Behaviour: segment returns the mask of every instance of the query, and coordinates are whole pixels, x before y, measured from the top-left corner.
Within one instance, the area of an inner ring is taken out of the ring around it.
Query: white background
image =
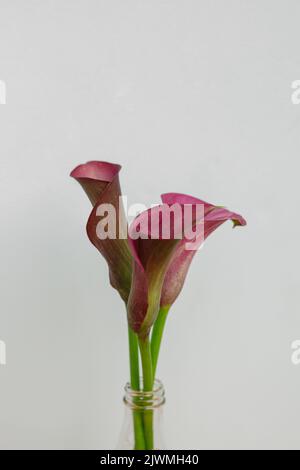
[[[130,202],[156,203],[163,191],[185,192],[239,212],[248,220],[248,227],[232,231],[229,222],[212,235],[193,263],[184,290],[170,313],[158,373],[166,387],[165,424],[168,448],[300,448],[300,367],[291,363],[291,342],[300,338],[299,289],[299,193],[300,105],[291,104],[291,83],[300,78],[300,5],[298,0],[183,0],[104,0],[0,0],[0,79],[7,83],[6,105],[0,105],[0,253],[0,339],[7,343],[7,366],[0,366],[0,448],[115,448],[123,416],[122,388],[128,377],[126,314],[117,293],[109,287],[106,265],[85,235],[85,225],[91,206],[79,185],[68,176],[74,165],[93,159],[122,163],[121,185]]]

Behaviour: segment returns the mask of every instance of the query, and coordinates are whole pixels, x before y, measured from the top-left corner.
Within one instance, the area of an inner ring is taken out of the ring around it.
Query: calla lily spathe
[[[79,165],[72,171],[70,176],[74,178],[80,183],[87,195],[93,205],[93,209],[89,217],[87,224],[87,233],[90,240],[108,262],[110,283],[119,293],[122,299],[127,302],[131,286],[132,270],[132,257],[129,248],[127,238],[127,224],[123,206],[120,202],[121,191],[119,179],[119,172],[122,166],[106,162],[90,161],[85,164]],[[110,204],[115,208],[116,216],[116,233],[124,235],[115,239],[108,238],[101,240],[97,235],[97,225],[103,216],[99,216],[97,210],[101,204]]]
[[[176,238],[176,225],[184,230],[184,207],[188,205],[195,208],[198,204],[204,208],[201,217],[197,219],[195,209],[193,223],[194,228],[198,225],[203,224],[203,232],[199,232],[202,238],[195,244],[198,248],[213,231],[227,220],[232,220],[235,225],[246,225],[245,221],[240,215],[190,196],[176,193],[162,194],[163,206],[157,206],[142,213],[135,219],[129,230],[129,242],[134,259],[132,286],[128,302],[128,318],[131,328],[143,337],[147,336],[157,317],[160,307],[171,307],[181,291],[191,262],[196,252],[196,248],[192,250],[186,248],[187,243],[194,241],[186,238],[183,231],[180,238]],[[177,204],[181,210],[175,212],[173,218],[163,217],[159,218],[155,216],[156,212],[167,212],[166,207],[175,209]],[[151,239],[152,230],[151,219],[160,220],[160,226],[155,232],[160,234],[159,239]],[[141,233],[142,237],[133,240],[132,235],[136,233],[136,227],[147,227],[146,233]],[[164,231],[172,236],[167,239],[163,238],[164,229],[163,224],[165,220],[172,225]],[[176,220],[176,212],[181,219],[179,224]],[[194,242],[198,232],[196,230]]]

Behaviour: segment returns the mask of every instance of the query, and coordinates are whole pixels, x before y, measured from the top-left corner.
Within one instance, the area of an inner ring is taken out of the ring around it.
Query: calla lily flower
[[[159,307],[169,307],[176,299],[182,288],[191,262],[197,249],[186,249],[187,243],[193,240],[186,238],[184,230],[184,207],[189,206],[195,208],[200,205],[203,209],[200,219],[194,214],[192,222],[193,228],[205,224],[200,238],[195,246],[199,247],[207,237],[219,226],[227,220],[232,219],[235,225],[246,225],[245,220],[239,215],[220,207],[212,205],[191,196],[174,193],[162,195],[163,205],[157,206],[142,213],[135,219],[129,230],[129,243],[134,260],[132,285],[128,303],[128,318],[131,328],[142,337],[147,336],[158,315]],[[173,218],[163,217],[164,212],[169,208],[178,206],[181,210],[174,214]],[[153,228],[151,224],[153,219],[157,221],[157,227],[155,227],[156,239],[151,238],[153,234]],[[164,220],[171,225],[164,228]],[[169,238],[164,238],[163,233],[164,229]],[[163,214],[161,218],[157,217],[157,213]],[[139,232],[139,238],[136,238],[136,232]],[[198,236],[196,231],[194,241]]]
[[[127,224],[123,207],[120,203],[121,190],[119,180],[119,172],[122,166],[106,162],[90,161],[85,164],[79,165],[71,172],[70,176],[76,179],[84,189],[93,206],[93,209],[89,217],[87,224],[87,233],[89,238],[92,243],[104,257],[108,263],[110,282],[113,287],[117,289],[122,299],[127,302],[128,297],[130,290],[132,274],[132,257],[129,249],[127,237]],[[117,237],[111,238],[100,239],[97,233],[97,226],[105,218],[105,214],[98,210],[100,206],[106,207],[102,205],[109,205],[115,210],[116,230]]]

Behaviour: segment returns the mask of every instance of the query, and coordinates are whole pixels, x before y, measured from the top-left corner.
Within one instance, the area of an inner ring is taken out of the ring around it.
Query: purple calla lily
[[[163,205],[157,206],[142,213],[135,219],[129,230],[129,243],[134,259],[133,277],[132,286],[128,302],[128,317],[131,328],[141,336],[147,336],[159,313],[159,306],[168,307],[175,301],[182,288],[191,262],[197,249],[190,250],[186,248],[187,239],[181,234],[181,238],[176,238],[176,224],[179,217],[181,224],[177,224],[184,230],[184,207],[200,205],[203,207],[202,218],[193,220],[193,226],[205,223],[202,238],[197,245],[199,247],[207,236],[228,219],[234,220],[235,225],[245,225],[245,220],[239,215],[190,196],[176,193],[162,194]],[[156,212],[165,213],[167,208],[176,208],[176,204],[182,209],[172,218],[155,217]],[[159,222],[158,230],[154,231],[159,239],[151,239],[153,228],[150,221],[154,219]],[[166,220],[171,226],[167,228],[166,233],[170,235],[169,239],[164,239],[162,233],[164,228],[163,224]],[[139,230],[139,239],[132,239],[137,227],[143,227],[143,231]]]
[[[71,172],[71,176],[79,182],[93,205],[93,209],[89,217],[87,224],[87,233],[90,240],[93,244],[105,258],[109,267],[109,275],[111,284],[119,293],[122,299],[126,302],[130,291],[132,270],[132,257],[128,246],[127,235],[127,224],[122,204],[120,202],[121,190],[119,180],[119,172],[122,166],[105,162],[91,161],[77,167]],[[116,233],[119,235],[113,239],[112,238],[100,239],[97,234],[97,224],[105,217],[98,214],[98,207],[103,204],[111,204],[115,210],[116,218]]]

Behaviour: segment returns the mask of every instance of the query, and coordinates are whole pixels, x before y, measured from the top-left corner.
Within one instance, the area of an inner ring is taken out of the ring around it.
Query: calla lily
[[[200,245],[215,229],[227,220],[232,219],[235,225],[245,225],[245,220],[239,215],[190,196],[174,193],[162,195],[163,205],[157,206],[142,213],[135,219],[129,230],[129,242],[134,261],[132,286],[128,303],[128,312],[129,324],[133,330],[143,337],[147,336],[158,315],[159,307],[169,307],[176,299],[182,288],[189,267],[197,249],[186,249],[188,240],[183,234],[184,226],[184,207],[188,205],[194,207],[198,205],[204,208],[200,219],[194,218],[193,227],[204,223],[204,228],[201,239],[196,246]],[[154,229],[150,225],[150,220],[158,220],[156,213],[166,213],[166,208],[176,207],[177,204],[181,209],[176,217],[176,212],[173,218],[161,218],[156,231],[158,239],[151,239]],[[168,240],[163,238],[163,224],[165,220],[172,225],[165,231],[169,236]],[[182,229],[181,237],[176,239],[176,224],[179,216],[181,224],[177,224]],[[136,240],[133,236],[136,232],[137,227],[144,227],[139,232],[140,237]]]
[[[87,224],[87,233],[90,240],[108,262],[110,282],[113,287],[117,289],[122,299],[126,302],[130,291],[132,272],[132,257],[128,246],[127,235],[127,224],[123,207],[120,203],[121,190],[119,180],[119,172],[122,166],[106,162],[90,161],[85,164],[79,165],[71,172],[71,176],[79,182],[93,205],[93,209],[89,217]],[[104,218],[104,214],[98,210],[103,204],[110,205],[114,208],[116,217],[116,238],[110,238],[100,239],[97,233],[97,226]]]

